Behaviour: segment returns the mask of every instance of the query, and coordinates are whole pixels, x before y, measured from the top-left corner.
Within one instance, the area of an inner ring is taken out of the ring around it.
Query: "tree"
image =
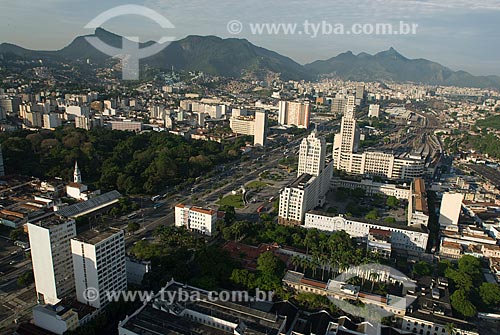
[[[9,238],[13,240],[19,240],[20,238],[23,234],[23,230],[22,228],[18,228],[13,230],[9,233]]]
[[[452,307],[459,313],[465,317],[472,317],[477,314],[477,310],[475,306],[471,303],[469,297],[464,289],[458,289],[450,296],[451,302]]]
[[[416,263],[413,268],[413,273],[420,276],[428,276],[432,274],[433,273],[433,269],[431,265],[424,261],[419,261],[421,262]]]
[[[34,279],[34,276],[32,270],[24,272],[22,275],[20,275],[17,280],[17,285],[21,287],[23,287],[27,286],[32,283],[33,283]]]
[[[276,256],[270,251],[267,251],[259,256],[257,260],[257,269],[264,275],[281,276],[285,268],[285,264]]]
[[[486,308],[491,308],[496,307],[500,305],[500,288],[497,284],[493,283],[483,283],[480,287],[479,291],[481,299]]]
[[[399,201],[396,197],[392,196],[389,196],[387,199],[386,204],[388,207],[395,208],[399,207]]]
[[[139,230],[140,226],[137,222],[130,222],[127,227],[127,230],[130,232],[134,232],[138,230]]]
[[[377,220],[379,218],[378,213],[379,212],[375,209],[372,210],[368,213],[366,214],[365,219],[370,220]]]

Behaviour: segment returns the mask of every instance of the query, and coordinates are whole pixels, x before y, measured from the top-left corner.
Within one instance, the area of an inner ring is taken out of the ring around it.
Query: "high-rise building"
[[[278,217],[278,223],[286,225],[302,225],[306,212],[324,204],[325,200],[325,196],[328,191],[333,172],[333,161],[326,162],[326,143],[324,138],[318,138],[315,130],[310,135],[301,142],[299,153],[298,175],[297,179],[285,187],[280,192],[280,197]]]
[[[267,111],[256,111],[254,116],[232,116],[230,119],[230,127],[232,131],[236,134],[254,136],[254,146],[264,146],[266,142],[267,132]]]
[[[341,96],[335,97],[336,98],[332,99],[331,108],[331,113],[335,115],[343,115],[344,113],[347,102],[345,98],[344,97],[340,95]]]
[[[101,308],[107,305],[110,301],[107,292],[119,292],[127,290],[127,279],[125,255],[125,245],[124,234],[123,230],[107,229],[103,231],[90,230],[79,235],[71,239],[71,247],[77,300],[96,308]]]
[[[267,127],[267,122],[268,116],[267,111],[257,111],[255,114],[254,137],[254,146],[266,146],[267,131],[268,125]]]
[[[47,114],[43,114],[43,128],[46,129],[54,129],[62,125],[61,119],[58,113],[49,113]]]
[[[424,161],[421,156],[403,154],[396,157],[393,153],[389,153],[378,151],[367,151],[358,153],[360,136],[359,131],[356,125],[356,120],[353,112],[348,109],[342,119],[340,133],[335,135],[333,149],[333,156],[336,169],[355,175],[365,175],[378,176],[390,179],[410,180],[421,177],[424,171]]]
[[[365,86],[362,84],[360,84],[356,86],[356,88],[355,99],[358,100],[363,101],[365,93]]]
[[[443,194],[440,209],[440,213],[439,222],[441,229],[452,230],[458,230],[458,223],[461,211],[464,195],[460,193],[455,193],[447,192]]]
[[[70,241],[76,234],[76,225],[74,220],[69,220],[53,214],[42,218],[38,222],[28,223],[28,230],[31,252],[33,270],[38,301],[47,304],[56,304],[69,294],[73,294],[74,290],[74,280],[71,254]]]
[[[317,138],[317,132],[315,129],[308,137],[303,139],[301,143],[299,153],[298,172],[298,176],[305,173],[315,176],[319,176],[325,166],[326,152],[326,142],[324,138]]]
[[[17,97],[8,97],[6,98],[1,98],[0,101],[0,106],[4,111],[7,115],[15,115],[19,114],[21,102],[21,99]]]
[[[369,109],[368,117],[371,117],[378,118],[380,114],[380,105],[376,104],[370,104]]]
[[[283,125],[294,126],[300,128],[309,129],[310,120],[311,107],[308,102],[299,102],[283,101],[279,101],[279,111],[278,120],[279,124]]]
[[[75,127],[87,130],[90,130],[91,128],[91,121],[89,117],[85,116],[76,116],[75,119]]]

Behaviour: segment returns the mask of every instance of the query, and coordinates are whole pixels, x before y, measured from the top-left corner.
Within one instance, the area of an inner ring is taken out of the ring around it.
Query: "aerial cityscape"
[[[107,0],[94,7],[47,0],[32,5],[8,0],[0,6],[0,269],[0,334],[40,335],[149,334],[222,335],[500,335],[500,74],[498,61],[466,51],[472,43],[464,33],[463,45],[455,40],[453,17],[476,38],[482,33],[481,22],[494,28],[498,43],[499,1],[459,2],[408,1],[407,16],[403,0],[375,1],[367,8],[359,4],[358,23],[352,23],[352,10],[343,2],[319,2],[315,11],[296,13],[297,1],[255,4],[270,12],[257,14],[255,8],[222,0],[212,5],[222,15],[216,20],[204,1],[138,1],[130,6]],[[418,34],[429,34],[436,15],[443,19],[440,43],[463,53],[455,58]],[[483,54],[498,53],[498,44],[475,50]],[[71,8],[75,19],[55,15]],[[178,17],[193,12],[185,28]],[[383,13],[390,5],[397,20]],[[75,33],[77,24],[92,32]],[[333,46],[325,58],[326,38]],[[281,9],[279,20],[269,18]],[[47,24],[34,25],[37,16]],[[345,10],[345,24],[337,15]]]

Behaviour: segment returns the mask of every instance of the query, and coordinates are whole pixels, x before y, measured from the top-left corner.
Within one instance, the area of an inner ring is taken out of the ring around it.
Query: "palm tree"
[[[296,255],[295,255],[291,257],[290,261],[293,266],[294,264],[294,271],[297,271],[298,266],[301,264],[301,257],[300,257]]]
[[[379,278],[379,274],[375,272],[371,272],[369,276],[370,279],[372,283],[371,288],[371,292],[373,292],[375,281]]]
[[[455,327],[453,323],[447,323],[444,328],[447,334],[449,335],[453,335],[457,332],[456,331]]]

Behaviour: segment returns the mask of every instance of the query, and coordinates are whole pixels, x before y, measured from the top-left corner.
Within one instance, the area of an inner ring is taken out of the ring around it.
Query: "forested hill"
[[[175,186],[206,173],[216,165],[237,159],[240,154],[239,147],[243,145],[243,139],[224,145],[214,142],[187,140],[181,137],[162,132],[153,132],[138,134],[100,128],[89,131],[68,127],[50,131],[41,130],[37,132],[23,131],[0,134],[6,174],[20,174],[44,178],[62,177],[66,182],[72,179],[74,164],[76,159],[81,170],[84,183],[106,190],[116,189],[125,194],[151,194],[162,190],[167,186]]]

